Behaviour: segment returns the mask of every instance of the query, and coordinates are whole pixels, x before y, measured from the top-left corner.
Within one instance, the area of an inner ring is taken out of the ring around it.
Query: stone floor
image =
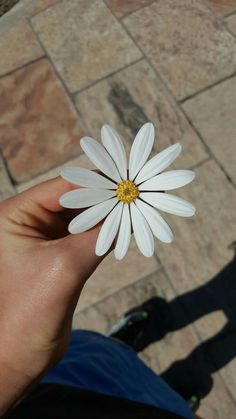
[[[146,259],[139,254],[133,242],[125,261],[117,263],[111,253],[86,284],[74,318],[74,325],[106,332],[114,321],[126,310],[154,296],[162,297],[167,301],[174,318],[173,326],[160,341],[153,343],[140,354],[143,360],[175,387],[177,375],[195,389],[200,389],[203,398],[199,413],[202,417],[210,419],[232,419],[236,417],[236,337],[235,326],[236,288],[234,284],[235,264],[232,244],[235,240],[236,212],[236,167],[235,162],[236,116],[236,0],[35,0],[23,0],[0,20],[0,60],[0,198],[4,199],[46,179],[56,176],[62,166],[71,164],[90,167],[80,148],[80,139],[85,133],[99,139],[100,126],[105,122],[113,125],[124,137],[128,149],[137,128],[149,119],[158,129],[157,151],[179,140],[183,146],[183,153],[174,167],[195,168],[197,176],[194,184],[180,191],[180,195],[190,200],[197,208],[197,215],[192,219],[184,219],[172,216],[167,217],[177,237],[173,245],[157,244],[154,258]]]

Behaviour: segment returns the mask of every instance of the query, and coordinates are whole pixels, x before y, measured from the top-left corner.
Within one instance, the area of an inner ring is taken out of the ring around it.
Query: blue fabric
[[[176,413],[185,418],[193,419],[193,415],[185,401],[158,376],[141,361],[132,348],[122,342],[117,341],[94,332],[81,330],[72,332],[70,345],[63,359],[43,377],[42,383],[55,383],[77,387],[123,398],[152,405]]]

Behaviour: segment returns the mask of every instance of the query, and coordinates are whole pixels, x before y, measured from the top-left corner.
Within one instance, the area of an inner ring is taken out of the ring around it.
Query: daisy
[[[152,256],[154,252],[154,237],[165,243],[171,243],[174,237],[170,227],[157,210],[162,211],[180,216],[189,217],[194,215],[195,209],[192,204],[174,195],[162,192],[181,187],[191,182],[195,176],[194,172],[190,170],[174,170],[161,173],[178,157],[182,148],[179,143],[170,146],[147,161],[152,149],[154,141],[154,127],[152,123],[145,123],[138,132],[132,145],[128,162],[123,142],[117,132],[110,125],[103,125],[101,132],[102,145],[91,137],[83,137],[80,143],[83,150],[87,156],[104,175],[82,168],[66,168],[62,170],[61,175],[65,180],[81,187],[64,194],[60,199],[60,204],[66,208],[80,209],[90,207],[74,218],[69,225],[69,232],[73,234],[81,233],[93,227],[106,217],[98,235],[95,253],[100,256],[104,255],[109,249],[117,235],[114,254],[118,260],[124,258],[129,246],[132,229],[139,250],[146,257]]]

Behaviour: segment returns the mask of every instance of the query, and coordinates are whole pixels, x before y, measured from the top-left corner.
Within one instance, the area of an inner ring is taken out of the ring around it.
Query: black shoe
[[[108,334],[108,336],[121,340],[129,345],[137,352],[142,350],[151,343],[159,340],[165,336],[165,335],[170,329],[173,322],[172,314],[166,301],[159,297],[154,297],[142,304],[130,310],[126,313],[117,321]]]
[[[196,412],[200,405],[200,398],[196,395],[191,396],[187,401],[186,399],[186,401],[189,407],[193,413]]]

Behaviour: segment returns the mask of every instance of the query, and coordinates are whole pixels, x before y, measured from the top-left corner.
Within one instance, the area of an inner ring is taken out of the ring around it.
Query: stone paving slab
[[[138,0],[140,1],[134,0],[104,0],[107,5],[116,16],[116,17],[121,18],[139,9],[152,3],[154,1],[152,0]]]
[[[38,0],[36,1],[31,1],[31,4],[27,8],[25,12],[25,15],[29,17],[32,17],[37,14],[59,2],[59,0]]]
[[[214,161],[209,161],[196,168],[196,178],[192,184],[176,192],[177,195],[192,202],[196,207],[197,211],[195,216],[189,219],[180,217],[162,214],[172,227],[175,235],[175,240],[172,244],[165,246],[157,242],[156,247],[156,253],[164,265],[170,279],[177,292],[182,293],[201,285],[215,276],[232,258],[232,252],[227,248],[235,239],[236,214],[234,210],[236,206],[236,194],[235,190],[219,167]]]
[[[32,24],[34,28],[62,78],[63,78],[70,91],[75,91],[83,88],[97,80],[140,58],[141,54],[133,42],[103,2],[99,0],[82,0],[78,2],[77,0],[65,1],[61,2],[41,13],[35,16],[32,20]]]
[[[230,13],[236,12],[236,4],[235,0],[207,0],[207,1],[209,5],[215,13],[219,16],[224,16]]]
[[[105,123],[112,125],[123,137],[125,141],[127,150],[129,150],[138,129],[141,125],[149,120],[153,122],[156,128],[157,137],[154,147],[156,152],[176,142],[180,142],[183,147],[182,155],[177,159],[176,164],[179,168],[190,167],[202,161],[208,156],[202,144],[197,135],[188,122],[183,114],[169,96],[162,84],[146,61],[143,60],[135,64],[98,83],[85,91],[76,96],[76,104],[80,114],[92,135],[99,140],[101,126]]]
[[[232,15],[225,19],[227,25],[230,31],[236,36],[236,14],[235,14],[233,15]]]
[[[13,186],[9,178],[3,159],[1,155],[0,156],[0,201],[1,201],[10,197],[15,194],[15,191]]]
[[[201,405],[197,412],[201,418],[206,419],[217,419],[234,418],[236,413],[236,408],[234,403],[231,397],[225,389],[225,384],[219,374],[220,373],[216,373],[212,375],[213,381],[213,388],[211,392],[202,400]]]
[[[236,77],[234,77],[193,98],[184,103],[183,107],[189,117],[211,151],[213,155],[220,163],[224,168],[230,178],[236,183],[235,145],[236,141]]]
[[[80,139],[83,133],[78,117],[69,99],[66,95],[64,89],[47,60],[43,59],[14,72],[10,75],[0,79],[0,128],[1,132],[0,145],[12,176],[16,182],[25,181],[33,176],[67,160],[80,152]]]
[[[15,25],[1,35],[0,40],[0,75],[5,74],[23,65],[44,55],[44,53],[29,25],[26,21],[22,19]]]
[[[236,72],[236,40],[226,29],[222,22],[215,17],[211,12],[206,4],[200,0],[193,0],[190,5],[189,0],[160,0],[130,15],[123,20],[126,27],[143,51],[147,56],[178,99],[182,99]]]
[[[19,184],[15,187],[18,193],[26,190],[40,183],[56,177],[60,175],[60,172],[63,168],[68,167],[81,167],[89,169],[93,169],[93,166],[91,162],[90,162],[85,154],[81,154],[68,161],[61,165],[57,166],[50,170],[38,176],[36,176],[28,181]]]

